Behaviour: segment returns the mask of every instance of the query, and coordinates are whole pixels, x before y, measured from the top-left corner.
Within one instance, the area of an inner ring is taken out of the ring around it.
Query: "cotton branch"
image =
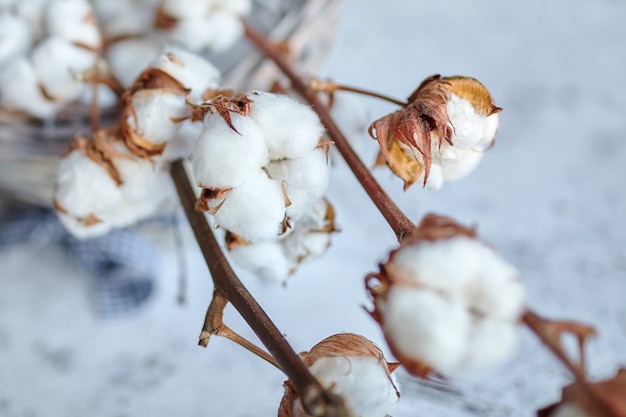
[[[240,281],[228,263],[204,214],[195,211],[196,196],[190,182],[182,161],[180,160],[172,164],[171,175],[188,220],[208,266],[213,279],[215,290],[219,295],[215,307],[220,315],[227,300],[233,305],[250,326],[273,357],[278,365],[293,383],[305,407],[313,416],[336,417],[350,416],[343,402],[342,398],[326,391],[311,374],[305,364],[292,348],[262,308]]]

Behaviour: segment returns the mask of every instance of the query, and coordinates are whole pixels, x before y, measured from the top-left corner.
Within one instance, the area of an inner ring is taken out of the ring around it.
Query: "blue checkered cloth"
[[[108,317],[120,316],[135,310],[148,300],[153,291],[153,279],[156,275],[156,252],[151,243],[131,230],[115,230],[102,237],[83,240],[79,240],[66,231],[53,211],[40,208],[29,207],[11,211],[7,216],[0,218],[0,251],[10,246],[32,242],[56,242],[66,249],[70,257],[79,266],[86,271],[92,283],[91,287],[96,309],[101,316]]]

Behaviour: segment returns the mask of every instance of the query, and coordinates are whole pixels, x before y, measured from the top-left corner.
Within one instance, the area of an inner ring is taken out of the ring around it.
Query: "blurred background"
[[[607,377],[626,364],[626,264],[626,82],[626,3],[618,0],[497,2],[452,0],[439,2],[344,0],[334,42],[317,76],[381,92],[400,99],[406,98],[424,78],[433,74],[473,76],[486,84],[503,113],[496,144],[472,174],[433,193],[416,186],[403,193],[402,182],[385,169],[375,169],[375,175],[401,207],[417,222],[428,211],[452,216],[462,223],[477,226],[479,234],[519,269],[527,286],[529,306],[548,317],[577,319],[597,327],[600,335],[588,345],[589,366],[593,378]],[[94,311],[88,280],[62,249],[45,242],[15,245],[0,251],[0,417],[106,417],[219,415],[238,417],[275,415],[283,390],[284,375],[226,340],[213,338],[206,350],[196,345],[212,289],[210,278],[190,231],[182,225],[184,256],[188,266],[188,300],[183,306],[176,304],[178,263],[172,231],[148,232],[158,246],[158,254],[152,261],[158,271],[155,294],[137,311],[109,320]],[[395,237],[341,161],[333,169],[328,196],[336,208],[339,232],[326,256],[303,266],[285,287],[264,284],[243,270],[239,275],[297,351],[306,350],[326,336],[343,331],[361,333],[384,347],[381,332],[362,308],[369,305],[363,286],[363,277],[381,262],[395,245]],[[569,375],[528,331],[521,329],[521,346],[514,360],[491,372],[452,380],[445,389],[425,385],[401,373],[400,380],[403,395],[395,417],[433,414],[440,416],[531,416],[535,410],[557,400]],[[370,121],[396,109],[390,105],[364,97],[355,108],[368,114]],[[378,146],[366,136],[365,124],[358,150],[367,165],[373,165]],[[233,309],[227,309],[226,323],[253,340],[254,336]]]

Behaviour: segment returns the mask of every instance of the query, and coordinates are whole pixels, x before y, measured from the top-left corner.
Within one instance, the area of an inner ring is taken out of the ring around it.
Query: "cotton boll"
[[[214,216],[217,224],[222,227],[233,232],[246,240],[254,243],[262,241],[275,240],[282,231],[282,225],[285,215],[284,200],[280,187],[266,175],[260,168],[258,173],[252,176],[239,186],[233,189],[226,195],[224,203]]]
[[[32,36],[28,26],[25,21],[16,16],[6,12],[0,14],[0,68],[10,60],[18,56],[24,55],[30,48],[32,41]]]
[[[13,13],[27,23],[30,29],[33,39],[37,40],[43,37],[45,25],[44,24],[44,7],[49,0],[29,0],[27,1],[17,1],[12,5]]]
[[[114,228],[112,224],[107,222],[102,222],[86,226],[81,220],[66,214],[58,213],[58,217],[63,227],[75,237],[79,239],[88,239],[102,236],[110,232]]]
[[[206,16],[199,15],[194,17],[178,21],[176,25],[165,32],[169,40],[190,50],[196,52],[200,52],[209,49],[215,42],[218,35],[215,28]]]
[[[256,175],[267,162],[267,150],[260,127],[251,118],[231,113],[231,121],[237,132],[233,131],[219,114],[208,114],[204,121],[204,129],[197,143],[192,156],[194,176],[198,185],[204,188],[230,188],[239,186],[251,176]]]
[[[32,53],[32,61],[34,70],[46,93],[55,99],[67,102],[78,99],[82,94],[86,85],[81,82],[75,80],[76,74],[86,70],[95,64],[97,57],[95,53],[76,46],[58,37],[50,36],[36,46]]]
[[[448,154],[448,157],[439,159],[442,169],[442,175],[447,180],[454,180],[459,179],[465,176],[475,169],[480,162],[483,156],[483,153],[472,150],[457,149],[452,155]]]
[[[384,367],[386,365],[377,358],[369,356],[335,356],[319,358],[308,368],[311,372],[323,385],[334,393],[340,395],[347,401],[348,405],[355,415],[362,417],[383,417],[392,413],[398,400],[395,385],[395,375],[389,376]],[[301,403],[297,401],[294,408],[296,417],[308,415],[303,413]]]
[[[440,189],[445,181],[442,168],[438,163],[432,163],[431,166],[428,179],[424,188],[435,191]],[[417,180],[418,183],[423,184],[425,174],[424,170]],[[419,157],[418,160],[422,160]]]
[[[18,110],[26,112],[40,118],[47,118],[53,116],[61,106],[61,104],[47,99],[42,93],[37,76],[31,63],[28,59],[22,57],[11,61],[5,66],[0,69],[0,104],[5,108],[9,110]]]
[[[125,88],[130,87],[138,76],[161,51],[163,46],[160,38],[151,36],[147,37],[133,38],[120,41],[113,44],[106,50],[106,55],[112,71],[115,76]]]
[[[511,358],[515,351],[518,344],[518,337],[515,325],[509,322],[491,318],[483,318],[474,320],[469,338],[467,352],[462,367],[464,371],[475,371],[489,368],[504,362]]]
[[[285,158],[294,158],[306,155],[317,146],[324,130],[316,113],[309,107],[285,95],[274,94],[255,91],[249,94],[249,98],[253,100],[250,116],[260,125],[267,143],[270,159],[275,160]]]
[[[481,267],[482,244],[473,239],[463,236],[446,239],[441,239],[433,242],[425,241],[415,244],[403,246],[395,252],[385,267],[390,276],[395,280],[410,283],[428,288],[449,291],[459,291],[478,275]]]
[[[189,99],[193,102],[198,102],[202,101],[202,95],[208,89],[219,87],[220,71],[207,60],[200,56],[178,47],[169,46],[150,63],[149,67],[158,69],[169,75],[180,82],[185,88],[190,90]]]
[[[209,46],[213,52],[222,52],[232,47],[237,41],[243,37],[244,31],[243,23],[239,17],[229,12],[217,10],[212,13],[207,17],[206,24],[212,28],[213,34],[211,42]]]
[[[48,33],[70,42],[79,43],[95,50],[101,46],[101,37],[96,22],[92,7],[88,1],[84,0],[52,0],[47,6],[45,17]]]
[[[486,117],[476,113],[472,104],[468,101],[454,94],[450,94],[450,98],[447,104],[447,112],[454,129],[452,140],[454,146],[461,149],[470,149],[476,146],[482,137],[487,127]]]
[[[270,282],[283,283],[287,280],[290,272],[290,265],[284,253],[281,245],[277,242],[260,242],[255,244],[243,245],[238,245],[230,249],[229,253],[234,262],[238,265],[254,274],[264,281]]]
[[[433,292],[408,288],[396,285],[391,287],[384,302],[379,305],[383,318],[382,326],[387,340],[395,353],[427,364],[444,373],[452,373],[457,371],[467,347],[467,343],[471,324],[470,315],[462,304]]]
[[[285,253],[291,264],[294,269],[298,267],[301,263],[312,260],[322,255],[328,248],[331,242],[330,233],[318,232],[300,232],[296,230],[281,242]]]
[[[482,267],[477,279],[467,290],[467,303],[473,310],[485,315],[513,321],[519,317],[524,307],[525,295],[525,290],[518,277],[518,272],[490,249],[485,247],[481,256]]]
[[[107,40],[132,37],[140,37],[144,36],[150,38],[154,37],[150,32],[153,26],[155,10],[152,6],[144,2],[138,3],[125,1],[120,3],[113,2],[105,7],[104,5],[108,1],[104,0],[95,5],[98,12],[98,16],[101,20],[102,33]]]
[[[285,187],[285,191],[291,203],[287,208],[287,215],[294,221],[300,218],[307,210],[310,205],[321,198],[324,194],[328,186],[330,169],[326,152],[322,149],[316,149],[301,157],[292,159],[286,159],[275,162],[270,162],[266,167],[268,173],[270,177],[280,184],[284,181]]]
[[[499,127],[500,122],[499,113],[495,113],[487,117],[487,124],[484,133],[477,144],[480,148],[481,147],[489,146],[494,140]],[[480,151],[483,149],[474,149]]]
[[[148,142],[155,145],[159,145],[172,140],[177,134],[181,124],[175,120],[191,116],[191,110],[186,104],[184,95],[173,91],[154,89],[144,89],[136,92],[132,95],[131,102],[132,110],[125,121],[132,130]]]

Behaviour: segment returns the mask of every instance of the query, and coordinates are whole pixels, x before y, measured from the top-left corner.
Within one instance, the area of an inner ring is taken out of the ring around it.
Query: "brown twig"
[[[325,81],[315,78],[314,78],[309,81],[309,86],[313,91],[329,93],[333,93],[336,91],[341,91],[354,93],[380,99],[397,105],[404,108],[408,103],[387,96],[382,94],[359,88],[338,84],[333,82]]]
[[[194,210],[196,197],[184,167],[183,161],[179,160],[173,163],[171,169],[171,176],[175,185],[185,213],[211,273],[215,290],[219,295],[212,302],[216,317],[220,315],[227,300],[234,306],[268,350],[278,365],[289,378],[295,387],[306,410],[313,416],[336,417],[348,417],[350,414],[341,398],[325,390],[311,374],[304,363],[287,342],[282,334],[238,278],[228,263],[204,214]],[[216,319],[208,317],[209,321]]]
[[[305,81],[293,70],[284,53],[263,35],[252,28],[246,23],[245,28],[246,35],[267,58],[271,59],[290,80],[294,89],[313,106],[327,130],[328,134],[352,171],[367,193],[396,235],[399,242],[416,228],[414,223],[408,218],[388,195],[356,154],[334,121],[327,108],[321,101],[315,92],[311,91]]]

